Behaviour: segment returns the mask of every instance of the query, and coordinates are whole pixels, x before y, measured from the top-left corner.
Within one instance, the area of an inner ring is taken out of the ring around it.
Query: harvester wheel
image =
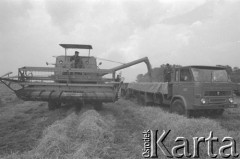
[[[56,102],[56,106],[55,106],[58,110],[61,106],[61,102]]]
[[[54,110],[61,107],[61,103],[59,102],[53,101],[49,101],[48,104],[48,109],[50,110]]]
[[[96,102],[94,105],[94,109],[98,111],[101,110],[102,110],[103,104],[102,102]]]
[[[180,115],[185,115],[186,113],[186,109],[185,111],[184,105],[182,101],[183,100],[176,99],[178,100],[173,101],[173,102],[170,107],[170,110],[172,113],[176,113]]]
[[[51,112],[51,110],[55,110],[56,109],[55,104],[55,102],[51,101],[50,101],[48,103],[48,108]]]

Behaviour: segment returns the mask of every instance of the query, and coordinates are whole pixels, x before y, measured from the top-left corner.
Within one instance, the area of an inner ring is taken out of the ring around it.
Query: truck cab
[[[168,85],[171,110],[177,112],[181,114],[195,110],[210,110],[215,112],[213,113],[219,114],[223,113],[225,108],[237,107],[233,103],[233,90],[232,88],[233,84],[230,79],[225,69],[221,67],[205,66],[187,66],[185,67],[175,68],[172,74],[171,83],[170,81]]]

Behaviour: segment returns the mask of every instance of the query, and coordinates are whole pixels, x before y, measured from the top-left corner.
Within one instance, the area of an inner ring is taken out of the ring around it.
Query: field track
[[[6,114],[12,113],[15,115],[5,116],[5,119],[6,120],[1,120],[0,125],[0,154],[5,155],[10,154],[14,152],[24,153],[25,152],[30,151],[36,147],[42,137],[43,130],[50,126],[57,121],[64,120],[68,115],[75,114],[79,118],[85,114],[90,113],[90,117],[92,112],[100,116],[104,121],[103,123],[107,123],[109,127],[110,125],[109,131],[112,135],[112,139],[108,144],[105,150],[108,155],[103,157],[110,156],[114,158],[126,158],[135,154],[136,158],[141,157],[141,144],[142,132],[145,125],[143,120],[139,117],[131,110],[118,103],[112,104],[105,104],[102,111],[97,112],[91,108],[82,108],[82,110],[75,111],[75,108],[71,105],[70,108],[62,108],[58,110],[52,111],[48,111],[46,103],[38,102],[23,102],[22,104],[10,105],[12,104],[7,105],[8,109],[4,108]],[[24,104],[30,106],[23,106]],[[138,147],[135,147],[137,143]],[[1,116],[2,119],[4,116]]]
[[[233,110],[227,110],[221,118],[208,118],[188,119],[184,117],[173,114],[169,114],[167,110],[156,107],[147,107],[139,106],[130,101],[122,100],[115,103],[104,104],[102,110],[98,111],[94,110],[92,106],[88,105],[76,110],[76,106],[70,105],[66,106],[54,111],[48,111],[47,107],[47,103],[41,102],[24,102],[18,99],[10,92],[0,85],[1,89],[0,114],[0,157],[7,158],[99,158],[107,159],[114,158],[141,158],[143,145],[142,138],[142,134],[143,130],[150,129],[166,130],[171,129],[173,134],[170,138],[180,135],[191,138],[193,136],[208,136],[209,131],[214,131],[214,135],[216,135],[220,138],[227,135],[233,136],[239,144],[240,139],[240,108]],[[202,156],[206,157],[206,152],[202,148],[201,151]],[[166,141],[169,147],[173,145],[172,141]],[[240,151],[239,146],[236,148]]]

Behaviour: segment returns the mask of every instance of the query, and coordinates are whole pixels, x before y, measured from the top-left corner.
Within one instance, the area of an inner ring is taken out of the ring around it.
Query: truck
[[[139,104],[148,105],[165,105],[170,107],[170,111],[181,115],[190,116],[195,115],[200,113],[218,115],[216,116],[222,115],[225,109],[230,108],[236,108],[238,104],[234,103],[233,95],[233,84],[230,79],[224,67],[208,66],[186,66],[184,67],[180,67],[174,68],[171,72],[171,80],[168,82],[151,82],[127,83],[122,86],[122,95],[127,98],[136,98]]]

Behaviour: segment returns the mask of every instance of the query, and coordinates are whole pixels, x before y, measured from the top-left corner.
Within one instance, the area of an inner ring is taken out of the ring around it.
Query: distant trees
[[[230,75],[231,81],[236,83],[240,83],[240,70],[238,69],[237,71],[233,71]]]
[[[228,74],[230,77],[231,81],[236,83],[240,83],[240,68],[235,66],[236,67],[232,67],[228,65],[225,66],[221,65],[216,65],[219,66],[226,68],[226,70]]]

